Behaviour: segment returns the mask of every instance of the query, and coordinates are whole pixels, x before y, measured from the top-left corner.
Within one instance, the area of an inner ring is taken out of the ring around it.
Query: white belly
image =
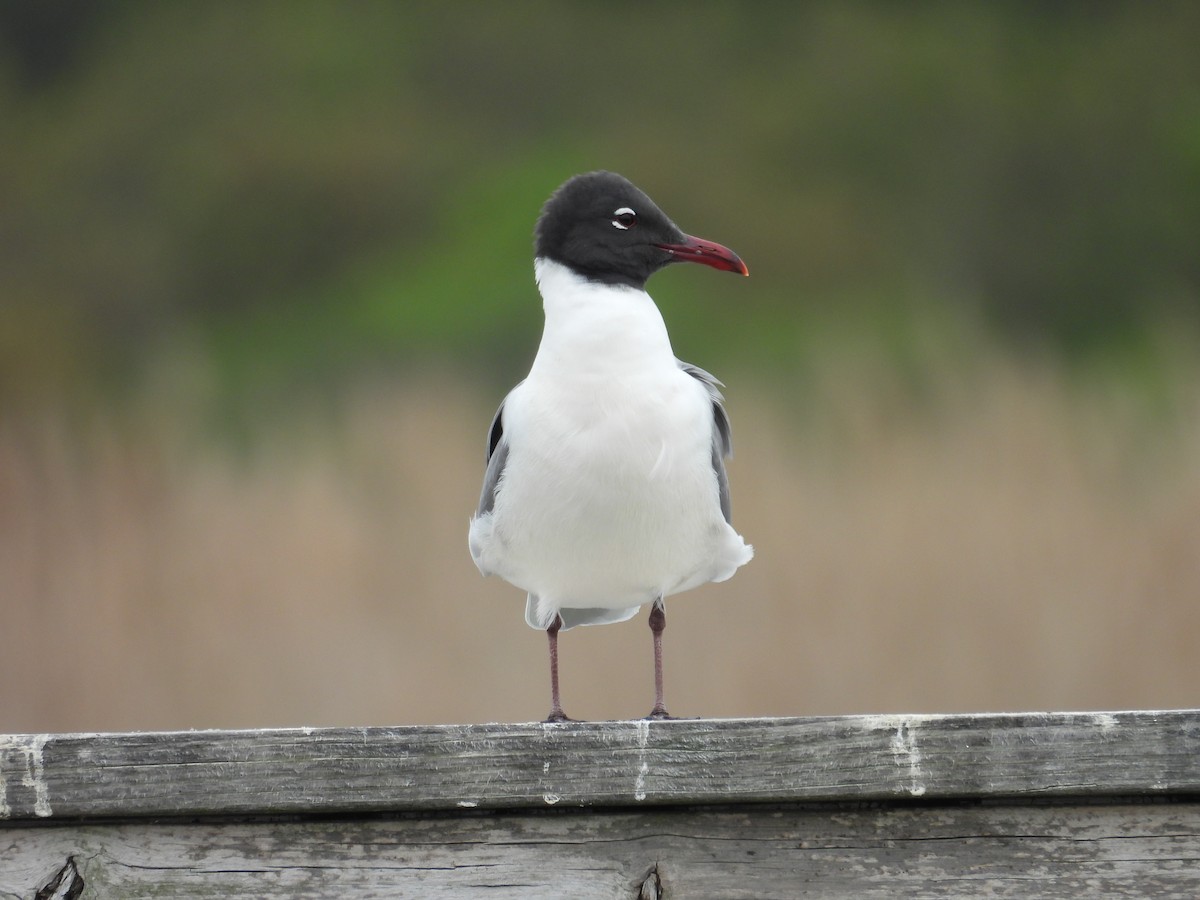
[[[509,397],[505,407],[506,432],[510,441],[507,465],[491,515],[473,525],[473,536],[483,537],[479,565],[538,597],[545,608],[630,608],[705,582],[726,577],[749,556],[749,549],[722,517],[712,459],[712,403],[702,385],[679,369],[676,376],[655,380],[655,391],[643,384],[609,385],[586,392],[528,380]]]

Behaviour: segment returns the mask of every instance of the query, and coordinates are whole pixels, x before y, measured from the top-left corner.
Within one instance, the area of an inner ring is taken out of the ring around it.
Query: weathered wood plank
[[[72,859],[78,872],[79,900],[137,900],[141,898],[280,898],[487,897],[493,900],[572,897],[581,900],[633,900],[650,872],[656,869],[664,898],[943,898],[1200,897],[1200,805],[1193,803],[997,806],[948,803],[935,806],[891,808],[884,804],[773,807],[769,805],[447,814],[335,821],[100,825],[14,828],[0,834],[0,897],[28,900]]]
[[[1200,794],[1200,713],[1193,711],[1103,713],[697,720],[259,731],[0,736],[0,819],[349,813],[389,811],[750,802],[874,800],[896,798],[1018,797]]]

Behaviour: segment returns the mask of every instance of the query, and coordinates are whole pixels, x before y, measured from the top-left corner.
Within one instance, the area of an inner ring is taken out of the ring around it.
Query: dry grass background
[[[738,449],[732,468],[736,522],[758,557],[732,580],[671,600],[666,638],[668,704],[676,714],[720,716],[1196,706],[1200,677],[1200,364],[1181,365],[1165,403],[1152,404],[1097,382],[1077,383],[1052,367],[984,354],[963,372],[945,371],[918,402],[890,374],[853,357],[826,360],[797,401],[725,371]],[[124,416],[9,415],[0,425],[0,732],[531,720],[545,715],[548,695],[544,638],[523,625],[521,593],[496,579],[481,580],[465,548],[466,529],[482,473],[482,434],[502,390],[429,379],[359,387],[347,397],[331,427],[277,427],[244,452],[195,436],[186,414],[166,404]],[[588,719],[639,717],[652,705],[650,639],[642,616],[622,625],[572,631],[562,639],[562,686],[568,714]]]

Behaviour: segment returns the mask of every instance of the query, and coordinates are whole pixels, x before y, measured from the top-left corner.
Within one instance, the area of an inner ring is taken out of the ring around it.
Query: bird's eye
[[[627,207],[622,207],[614,212],[611,224],[616,228],[622,230],[628,230],[634,227],[637,223],[637,217],[635,212],[631,209]]]

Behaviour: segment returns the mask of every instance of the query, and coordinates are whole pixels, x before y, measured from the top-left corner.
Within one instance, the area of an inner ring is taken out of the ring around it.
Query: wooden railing
[[[722,898],[755,897],[1200,897],[1200,711],[751,719],[67,735],[0,736],[0,898],[254,897]]]

